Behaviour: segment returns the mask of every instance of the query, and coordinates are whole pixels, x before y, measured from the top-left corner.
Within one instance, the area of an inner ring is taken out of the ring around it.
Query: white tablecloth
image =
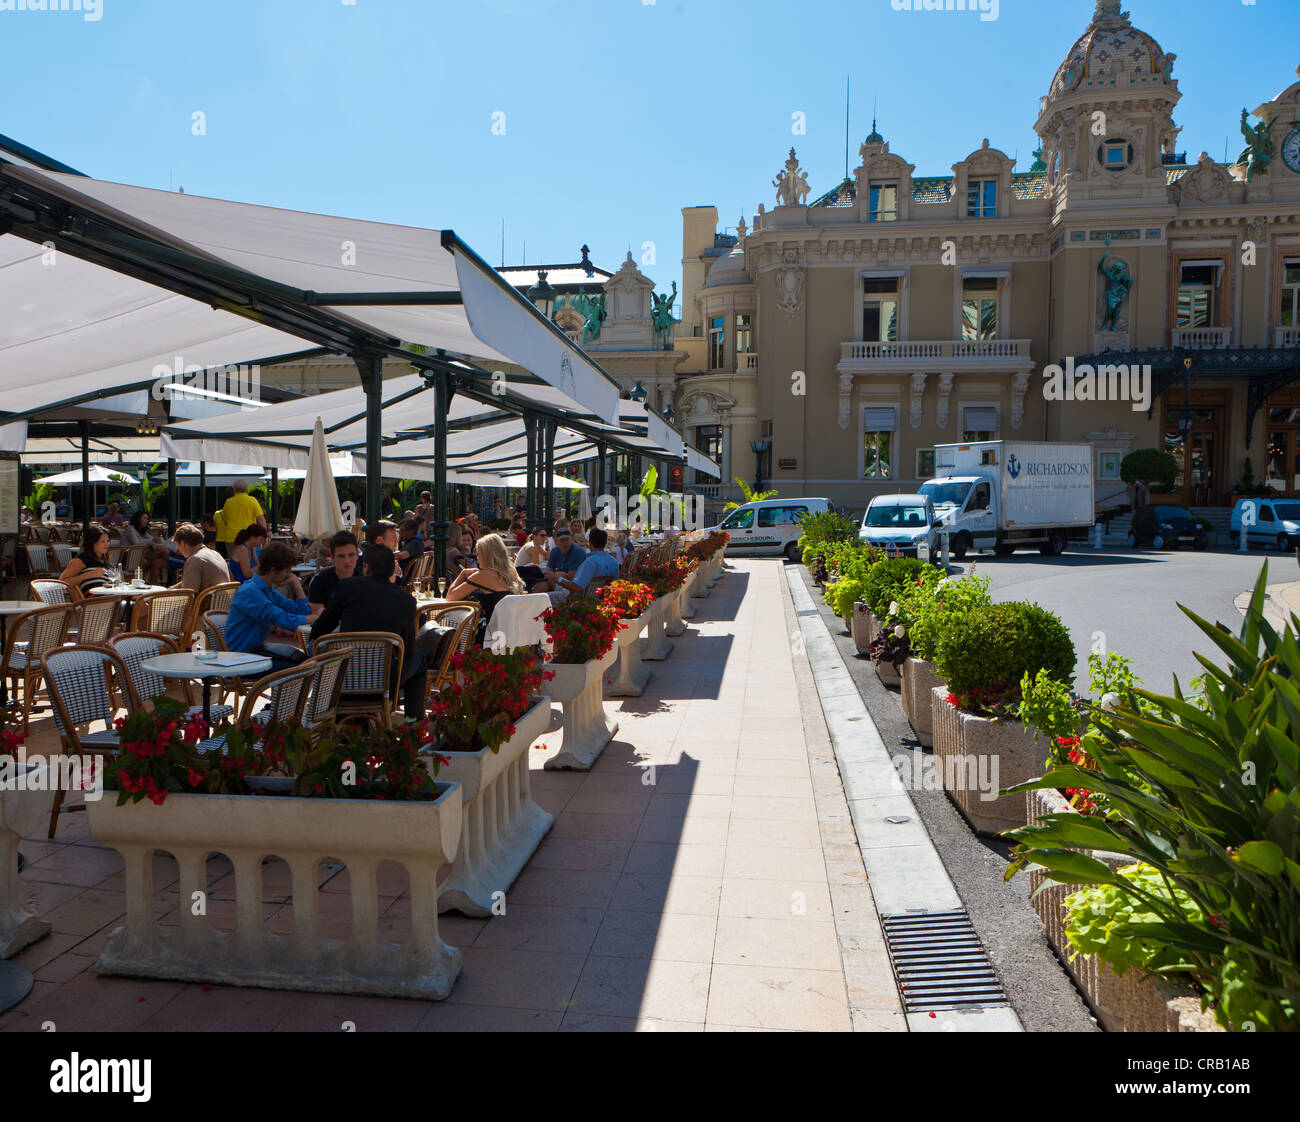
[[[499,631],[506,650],[535,645],[546,642],[546,635],[541,621],[535,618],[551,606],[549,597],[544,594],[508,595],[499,602],[487,626],[484,638],[484,647],[491,650],[501,650],[500,645],[495,641]]]

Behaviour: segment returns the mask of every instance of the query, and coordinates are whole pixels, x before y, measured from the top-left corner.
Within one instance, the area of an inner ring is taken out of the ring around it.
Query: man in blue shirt
[[[291,637],[302,623],[314,621],[319,612],[311,607],[298,579],[292,571],[295,560],[292,550],[286,545],[274,543],[262,548],[257,572],[236,591],[228,613],[224,639],[229,650],[261,654],[272,659],[272,672],[285,669],[299,663],[306,656],[303,651],[289,644],[267,642],[272,636]]]
[[[560,588],[563,579],[575,573],[588,556],[587,551],[573,544],[569,528],[560,528],[554,534],[555,547],[550,552],[545,573],[546,580],[532,587],[532,592],[554,591]]]
[[[585,594],[597,579],[616,579],[621,571],[617,558],[605,551],[607,543],[607,533],[599,528],[588,531],[588,539],[592,552],[585,557],[570,578],[559,576],[559,587],[549,594],[553,605],[561,603],[571,594]],[[578,548],[571,552],[584,552]]]

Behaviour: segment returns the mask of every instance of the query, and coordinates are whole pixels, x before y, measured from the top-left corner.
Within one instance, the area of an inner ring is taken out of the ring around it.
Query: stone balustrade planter
[[[947,686],[935,671],[932,663],[911,656],[901,667],[901,696],[903,710],[920,744],[925,748],[933,747],[934,742],[931,694],[936,689],[941,689],[946,696]]]
[[[1161,1032],[1224,1031],[1210,1011],[1202,1011],[1200,999],[1192,988],[1167,977],[1145,977],[1134,967],[1119,975],[1092,955],[1079,955],[1070,945],[1065,932],[1067,912],[1064,900],[1079,888],[1047,881],[1042,872],[1029,870],[1031,902],[1045,929],[1046,937],[1104,1028],[1113,1032]],[[1078,813],[1057,790],[1025,791],[1026,819],[1031,823],[1050,813]],[[1089,855],[1115,869],[1135,863],[1131,858],[1092,850]]]
[[[171,793],[159,807],[146,800],[117,806],[116,791],[87,804],[90,831],[97,840],[121,853],[125,863],[126,919],[110,936],[96,967],[102,973],[255,987],[444,1000],[461,972],[461,951],[445,945],[439,935],[437,879],[440,869],[456,856],[461,830],[462,809],[460,785],[440,782],[436,801],[414,802]],[[392,944],[380,936],[376,871],[384,860],[402,864],[410,875],[410,932],[407,944]],[[206,859],[218,851],[233,861],[236,887],[235,931],[221,932],[189,905],[207,889]],[[351,897],[351,936],[344,941],[327,937],[320,927],[319,866],[326,857],[343,861],[348,869]],[[273,935],[264,926],[262,862],[271,855],[286,861],[292,873],[293,934]],[[154,921],[153,852],[173,854],[179,869],[179,929],[165,930]]]
[[[679,637],[687,632],[687,625],[682,613],[682,607],[687,601],[686,586],[689,582],[689,575],[682,585],[670,592],[666,598],[668,602],[666,609],[664,623],[666,634],[673,637]]]
[[[683,585],[679,601],[679,616],[684,620],[695,619],[698,610],[691,602],[697,586],[698,568],[689,572]]]
[[[856,601],[853,613],[849,620],[849,628],[855,647],[859,654],[866,654],[873,636],[873,629],[874,617],[864,601]]]
[[[564,726],[560,753],[544,762],[544,770],[589,770],[619,728],[619,723],[607,714],[602,699],[604,673],[618,656],[615,645],[600,659],[581,664],[546,663],[545,669],[556,676],[543,684],[548,697],[563,705]]]
[[[947,686],[931,690],[934,753],[947,793],[977,834],[992,834],[1026,825],[1024,799],[1019,795],[994,797],[997,792],[1042,775],[1049,748],[1043,738],[1035,742],[1032,731],[1016,720],[996,721],[960,711],[947,702]]]
[[[671,594],[654,600],[645,614],[647,619],[647,641],[645,649],[641,651],[641,658],[650,661],[662,661],[670,655],[675,645],[667,633],[667,617],[676,594]]]
[[[30,912],[23,906],[17,861],[20,838],[45,838],[54,801],[51,779],[57,781],[57,773],[47,765],[28,765],[20,780],[16,771],[14,789],[0,789],[0,959],[8,959],[50,932],[51,925]],[[46,773],[33,785],[33,773],[39,771]]]
[[[531,709],[515,722],[515,733],[495,753],[486,747],[474,752],[447,751],[434,744],[433,748],[452,762],[440,769],[439,778],[460,784],[464,804],[458,849],[448,879],[442,884],[438,899],[438,911],[456,910],[468,916],[485,917],[492,915],[492,907],[510,887],[553,824],[553,817],[532,800],[528,754],[533,743],[549,728],[551,699],[538,699]]]
[[[618,652],[618,675],[616,680],[607,686],[610,697],[637,697],[641,695],[651,675],[651,670],[641,662],[639,639],[641,631],[645,629],[650,611],[634,619],[622,619],[625,629],[618,633],[616,641]]]

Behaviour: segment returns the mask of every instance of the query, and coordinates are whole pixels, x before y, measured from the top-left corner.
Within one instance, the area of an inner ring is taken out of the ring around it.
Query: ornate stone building
[[[874,494],[912,489],[930,474],[935,444],[982,438],[1088,440],[1096,447],[1099,502],[1121,502],[1118,460],[1136,447],[1167,447],[1183,467],[1169,500],[1210,506],[1228,503],[1250,457],[1254,475],[1280,494],[1300,494],[1300,81],[1242,116],[1246,150],[1235,164],[1221,165],[1203,153],[1189,164],[1178,148],[1176,56],[1133,25],[1117,0],[1099,0],[1090,22],[1049,81],[1036,124],[1042,155],[1027,172],[986,138],[941,177],[922,176],[872,127],[853,177],[813,200],[793,150],[774,182],[776,201],[731,237],[718,234],[715,207],[684,209],[683,322],[678,329],[678,418],[692,442],[722,455],[724,498],[735,493],[730,477],[760,475],[786,494],[824,495],[860,511]]]

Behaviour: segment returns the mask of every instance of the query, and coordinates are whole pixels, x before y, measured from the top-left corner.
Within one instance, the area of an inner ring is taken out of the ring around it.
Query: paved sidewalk
[[[349,1020],[360,1030],[831,1030],[903,1028],[898,1001],[807,662],[792,650],[790,598],[780,563],[739,560],[697,609],[699,613],[666,662],[647,663],[653,674],[644,697],[608,703],[618,714],[621,731],[589,774],[543,772],[542,763],[559,746],[559,714],[531,760],[535,798],[557,818],[553,829],[506,897],[506,914],[486,921],[445,915],[439,924],[445,941],[464,950],[464,973],[447,1002],[324,995],[98,977],[93,962],[124,913],[120,858],[89,838],[84,814],[63,815],[57,841],[26,840],[24,883],[55,932],[17,957],[37,975],[35,991],[0,1019],[0,1030],[103,1030],[336,1030]],[[385,865],[380,877],[381,911],[389,937],[399,938],[409,909],[402,869]],[[291,905],[279,862],[265,867],[267,930],[290,931]],[[228,926],[234,904],[228,863],[215,858],[209,916],[214,925]],[[338,936],[349,928],[343,871],[326,871],[324,914]],[[160,923],[174,923],[178,904],[174,861],[158,856],[156,882]],[[32,751],[50,746],[49,719],[33,724]]]

